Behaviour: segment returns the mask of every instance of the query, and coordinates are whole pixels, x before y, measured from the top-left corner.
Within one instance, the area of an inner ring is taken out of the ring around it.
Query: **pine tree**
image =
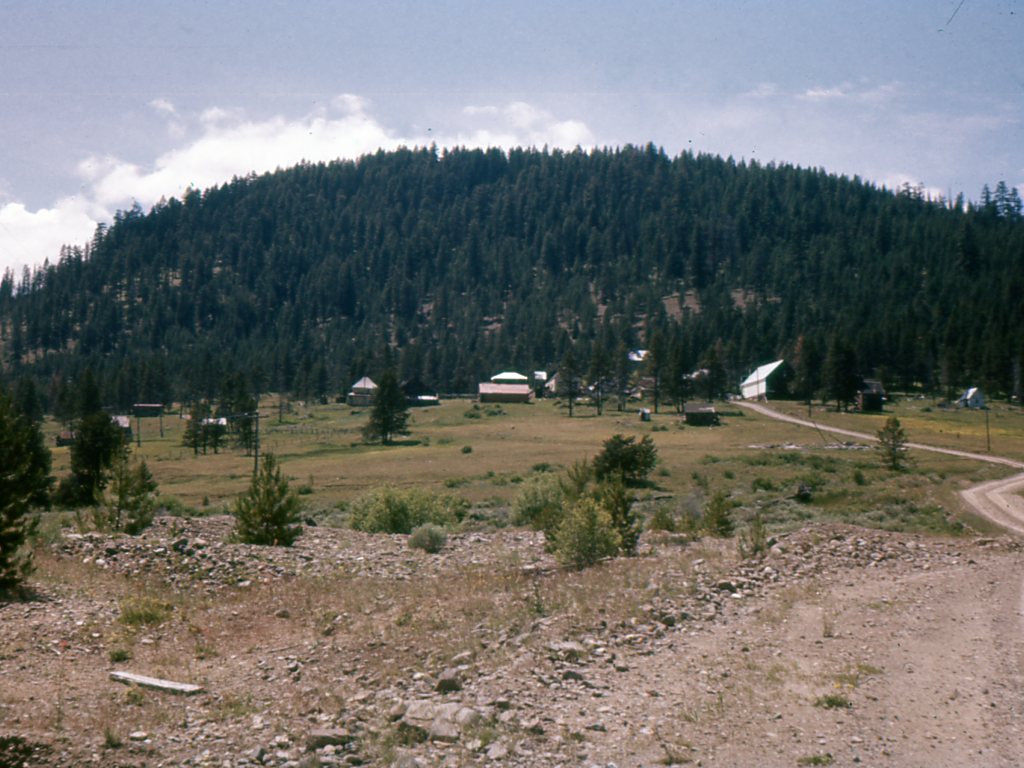
[[[581,367],[577,360],[573,347],[570,342],[557,373],[558,379],[557,386],[559,396],[563,397],[568,401],[569,416],[573,418],[575,401],[581,394],[581,380],[582,376]]]
[[[400,386],[397,375],[393,369],[388,369],[383,375],[377,389],[369,420],[363,429],[363,437],[369,442],[379,440],[386,445],[390,444],[395,436],[409,434],[407,423],[409,415],[407,399]]]
[[[247,494],[235,502],[233,513],[236,520],[235,535],[240,542],[259,545],[291,546],[301,533],[301,503],[298,497],[291,489],[274,455],[268,452],[263,458],[258,472],[254,474]]]
[[[884,425],[877,433],[878,443],[877,447],[884,465],[894,471],[899,471],[902,467],[905,460],[907,437],[904,429],[896,416],[890,416]]]
[[[44,444],[42,434],[37,424],[15,410],[7,393],[0,389],[0,593],[12,589],[31,573],[32,567],[31,553],[25,550],[25,545],[34,525],[34,519],[30,517],[32,508],[46,504],[50,485],[50,454]]]

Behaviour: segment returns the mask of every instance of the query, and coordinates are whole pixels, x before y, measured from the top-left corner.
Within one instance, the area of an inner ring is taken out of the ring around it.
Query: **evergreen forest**
[[[1001,182],[973,202],[928,199],[918,187],[892,190],[814,169],[685,153],[673,158],[650,145],[590,151],[406,149],[242,178],[143,209],[123,210],[84,247],[67,247],[39,269],[0,278],[0,363],[6,381],[31,381],[52,411],[89,369],[109,406],[220,398],[227,388],[290,393],[299,398],[326,398],[345,392],[355,379],[394,368],[401,380],[418,379],[442,393],[469,393],[498,370],[557,370],[569,357],[585,379],[612,377],[630,349],[651,349],[648,363],[671,395],[690,371],[720,371],[713,389],[732,391],[751,368],[782,356],[793,365],[792,395],[820,394],[837,360],[861,377],[881,378],[888,388],[948,395],[974,384],[997,396],[1019,395],[1024,336],[1024,219],[1018,194]]]

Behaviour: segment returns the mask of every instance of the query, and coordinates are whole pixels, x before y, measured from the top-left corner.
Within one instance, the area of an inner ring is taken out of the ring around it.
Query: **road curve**
[[[978,514],[1015,535],[1024,536],[1024,496],[1020,495],[1024,488],[1024,472],[1009,477],[986,482],[961,491],[959,496]],[[735,404],[768,417],[819,431],[841,435],[870,443],[878,441],[875,435],[822,425],[816,422],[780,413],[762,404],[737,400]],[[1003,465],[1024,470],[1024,463],[1003,457],[969,452],[917,443],[907,443],[908,448],[945,454],[974,460]]]

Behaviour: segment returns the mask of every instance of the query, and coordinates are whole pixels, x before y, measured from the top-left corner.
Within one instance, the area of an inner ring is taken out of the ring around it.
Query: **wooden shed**
[[[526,403],[531,402],[534,396],[532,387],[528,384],[502,384],[482,381],[479,385],[479,403]]]
[[[708,403],[687,402],[684,407],[684,422],[690,426],[716,426],[720,424],[720,419],[713,405]]]

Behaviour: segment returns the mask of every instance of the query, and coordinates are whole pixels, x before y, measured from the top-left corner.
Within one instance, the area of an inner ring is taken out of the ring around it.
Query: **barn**
[[[759,366],[741,383],[741,394],[744,399],[766,399],[773,388],[771,379],[779,373],[784,361],[779,360]]]

